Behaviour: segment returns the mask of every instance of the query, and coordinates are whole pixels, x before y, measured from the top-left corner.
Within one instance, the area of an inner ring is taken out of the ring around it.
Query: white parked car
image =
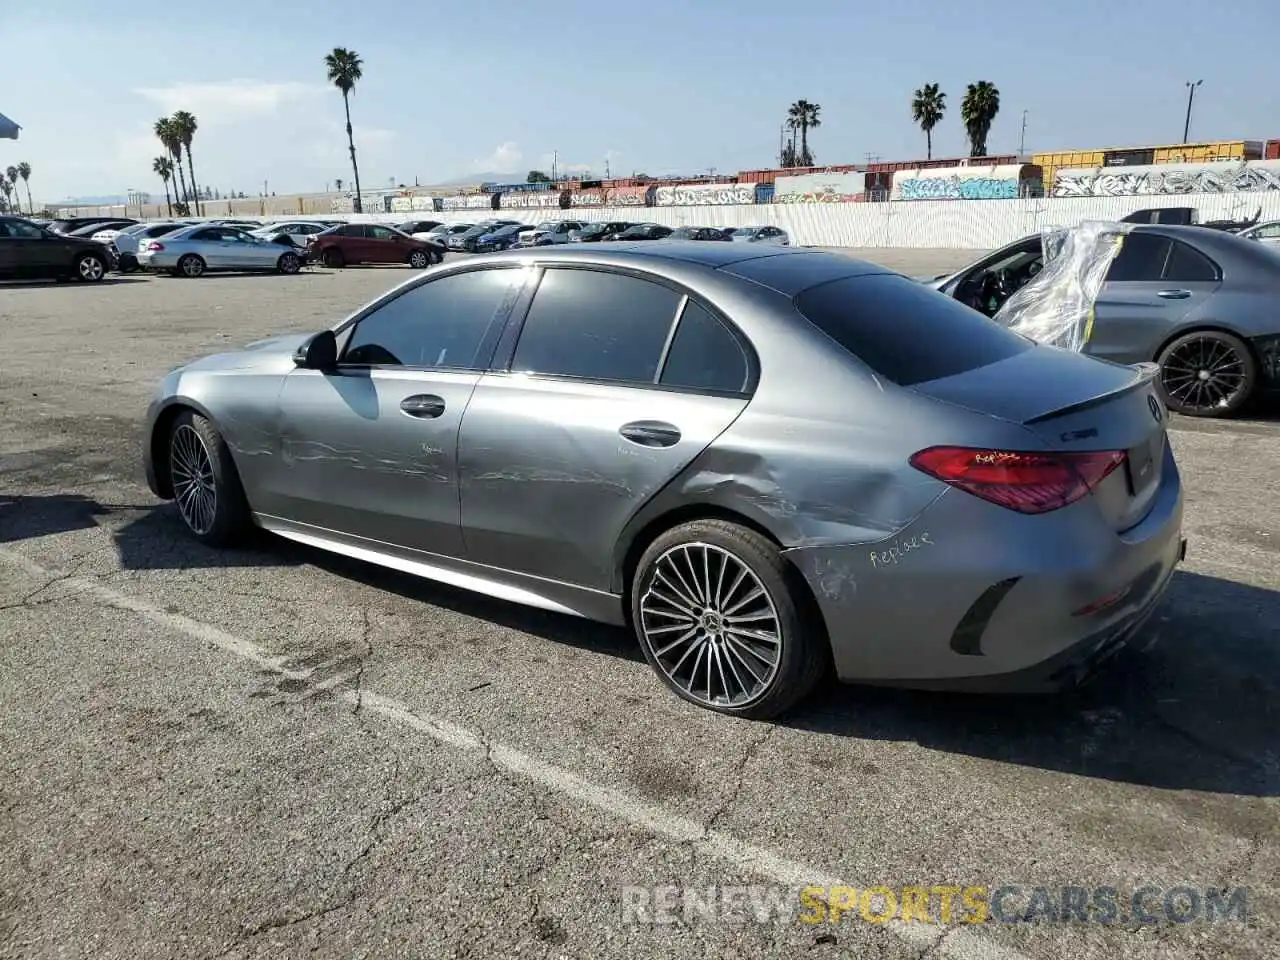
[[[1260,223],[1241,231],[1239,236],[1249,239],[1253,239],[1280,250],[1280,219]]]
[[[273,241],[282,236],[288,236],[298,247],[305,247],[312,237],[328,229],[324,224],[312,221],[281,221],[247,231],[252,236],[258,237],[269,241]]]
[[[765,245],[772,245],[789,246],[790,242],[788,234],[779,228],[772,226],[750,226],[734,229],[730,235],[730,239],[735,242],[747,242]]]
[[[521,232],[517,246],[525,247],[540,246],[564,243],[569,243],[586,225],[584,221],[570,220],[562,220],[537,225],[533,230],[527,233]]]

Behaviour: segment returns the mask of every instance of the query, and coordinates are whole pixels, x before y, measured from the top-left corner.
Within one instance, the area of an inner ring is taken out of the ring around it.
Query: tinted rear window
[[[1032,347],[1031,343],[955,300],[904,277],[882,274],[836,280],[813,287],[796,296],[795,305],[808,320],[878,374],[899,385],[906,386],[952,376],[1006,359]]]

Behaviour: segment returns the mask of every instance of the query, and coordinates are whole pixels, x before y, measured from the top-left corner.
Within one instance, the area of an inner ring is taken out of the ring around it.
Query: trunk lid
[[[1112,527],[1120,533],[1142,521],[1151,508],[1161,482],[1167,436],[1168,412],[1157,390],[1158,366],[1149,363],[1127,366],[1096,359],[1059,348],[1041,346],[1025,351],[1000,362],[912,387],[918,393],[980,413],[1022,424],[1052,450],[1063,452],[1122,451],[1127,455],[1123,466],[1112,472],[1094,491],[1092,497]]]

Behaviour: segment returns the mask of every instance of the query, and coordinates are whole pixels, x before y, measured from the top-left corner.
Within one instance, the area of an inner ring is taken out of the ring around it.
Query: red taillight
[[[924,449],[909,459],[912,466],[940,480],[998,505],[1026,514],[1040,514],[1067,506],[1094,490],[1111,472],[1125,462],[1125,452],[1041,453],[941,446]]]
[[[147,251],[156,252],[162,251],[165,249],[163,244],[157,241],[153,241],[148,244]]]

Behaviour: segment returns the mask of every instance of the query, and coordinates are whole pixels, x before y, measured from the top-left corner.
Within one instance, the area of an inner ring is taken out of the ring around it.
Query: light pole
[[[1193,104],[1196,88],[1202,84],[1203,79],[1193,82],[1188,81],[1185,85],[1188,89],[1188,101],[1184,129],[1183,144],[1188,143]]]

